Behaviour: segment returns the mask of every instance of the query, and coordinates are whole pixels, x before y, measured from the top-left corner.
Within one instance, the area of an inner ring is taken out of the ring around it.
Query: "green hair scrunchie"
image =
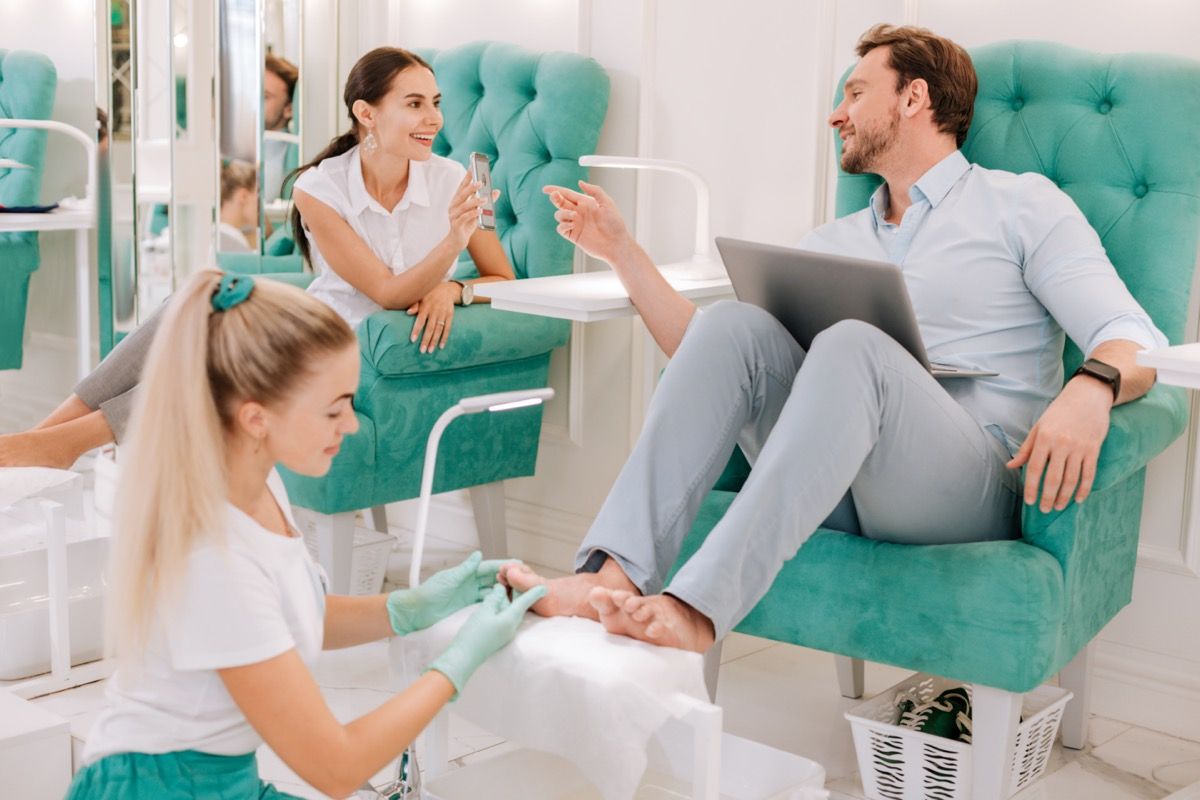
[[[221,312],[229,310],[247,299],[251,294],[256,283],[251,276],[227,274],[221,280],[219,285],[212,297],[211,301],[214,311]]]

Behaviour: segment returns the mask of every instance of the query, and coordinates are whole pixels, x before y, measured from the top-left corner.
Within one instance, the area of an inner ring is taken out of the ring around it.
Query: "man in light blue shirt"
[[[970,165],[958,150],[969,127],[978,82],[968,56],[958,45],[920,29],[877,26],[863,35],[842,102],[829,119],[843,141],[843,169],[878,174],[885,180],[866,209],[810,232],[800,247],[891,262],[901,268],[931,361],[998,372],[996,377],[937,381],[892,338],[864,322],[843,321],[817,335],[806,353],[775,318],[756,306],[722,302],[702,312],[672,290],[627,232],[611,200],[599,188],[583,183],[583,193],[548,186],[561,234],[614,267],[661,348],[672,357],[649,409],[644,430],[579,551],[576,575],[550,582],[550,593],[533,610],[598,618],[610,632],[702,652],[730,631],[766,593],[779,569],[820,525],[887,541],[922,544],[1019,537],[1020,499],[1048,511],[1088,497],[1112,405],[1141,397],[1154,383],[1155,371],[1135,365],[1135,352],[1167,342],[1119,279],[1095,232],[1071,199],[1040,174],[1017,175]],[[737,443],[755,468],[722,519],[666,587],[663,583],[705,496]],[[1089,357],[1085,370],[1063,385],[1063,335],[1070,335]],[[501,577],[522,590],[542,580],[524,567],[513,567]]]

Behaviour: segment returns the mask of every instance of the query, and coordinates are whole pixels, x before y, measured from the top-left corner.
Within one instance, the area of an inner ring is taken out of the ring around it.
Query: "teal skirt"
[[[162,754],[124,753],[104,757],[76,773],[66,800],[165,800],[276,800],[296,797],[278,791],[272,785],[259,780],[255,753],[233,756],[221,756],[192,751],[180,751]]]

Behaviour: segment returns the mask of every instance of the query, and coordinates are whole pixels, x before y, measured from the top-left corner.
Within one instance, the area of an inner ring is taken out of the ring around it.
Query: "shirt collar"
[[[352,211],[357,215],[370,208],[386,216],[390,214],[366,189],[364,182],[359,147],[355,146],[351,151],[350,162],[348,166],[348,191]],[[403,196],[393,211],[403,210],[414,204],[426,207],[430,205],[425,162],[410,160],[408,185]]]
[[[928,202],[935,209],[944,199],[955,184],[970,167],[969,163],[959,150],[955,150],[933,166],[916,181],[910,189],[910,198],[914,204],[923,200]],[[885,224],[887,193],[886,182],[874,192],[870,201],[870,206],[876,226]]]

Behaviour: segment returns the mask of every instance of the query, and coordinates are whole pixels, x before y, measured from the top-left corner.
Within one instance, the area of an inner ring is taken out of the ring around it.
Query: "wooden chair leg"
[[[723,644],[723,640],[714,643],[703,656],[703,669],[705,682],[711,702],[716,703],[720,667]]]
[[[1070,749],[1082,749],[1087,745],[1090,716],[1090,691],[1089,670],[1092,645],[1088,643],[1059,673],[1059,686],[1070,691],[1075,695],[1065,708],[1061,724],[1063,746]]]
[[[864,693],[864,660],[836,654],[834,655],[840,692],[843,697],[851,699],[861,699]]]
[[[478,533],[480,548],[485,559],[505,558],[508,554],[508,547],[505,514],[505,500],[504,485],[502,481],[471,487],[469,491]]]
[[[1022,700],[1021,694],[976,684],[973,689],[972,710],[972,800],[1007,800],[1014,755],[1013,751],[1019,724]]]

